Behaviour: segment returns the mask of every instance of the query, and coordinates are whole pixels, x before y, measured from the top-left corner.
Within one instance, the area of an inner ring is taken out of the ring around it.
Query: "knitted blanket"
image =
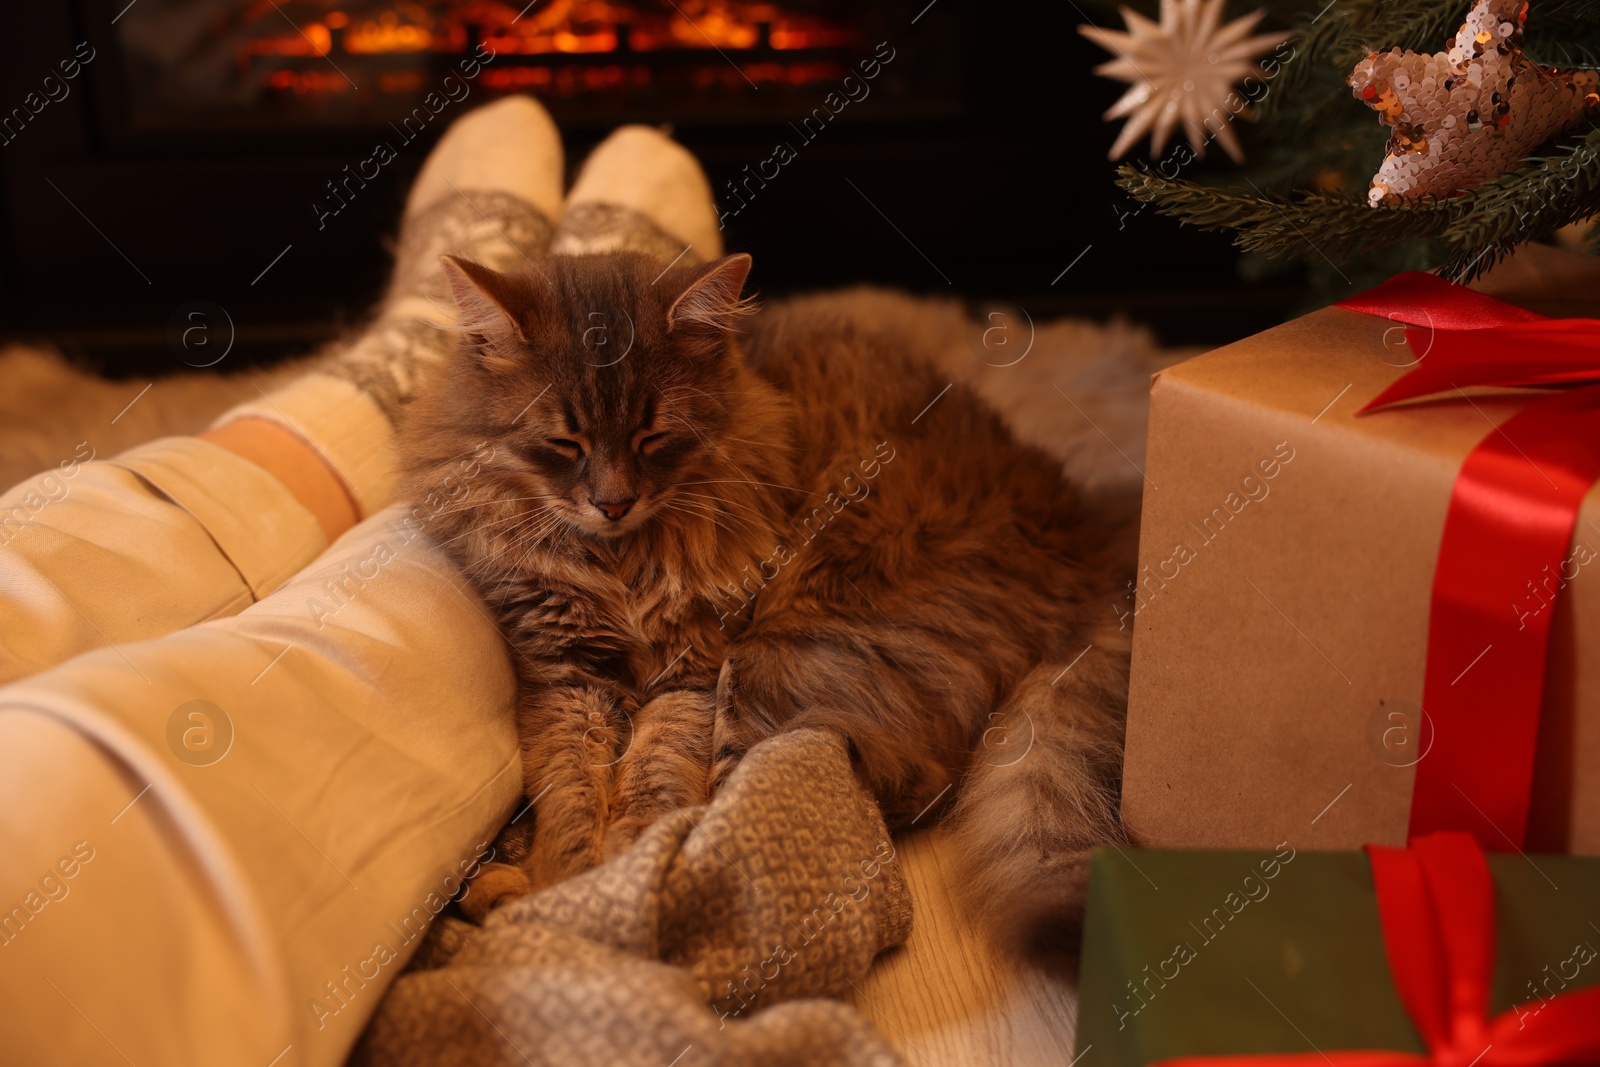
[[[653,825],[629,851],[584,875],[525,897],[494,912],[480,929],[458,919],[441,920],[414,962],[389,990],[351,1062],[414,1067],[449,1064],[689,1066],[698,1064],[885,1067],[902,1061],[858,1011],[837,999],[862,980],[878,953],[903,943],[911,927],[911,902],[889,835],[875,804],[856,780],[842,744],[830,734],[805,729],[780,735],[755,746],[711,805],[679,812]]]

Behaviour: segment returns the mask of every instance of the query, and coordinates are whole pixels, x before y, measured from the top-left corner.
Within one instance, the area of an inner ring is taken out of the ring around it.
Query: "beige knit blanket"
[[[500,908],[480,928],[452,918],[439,922],[419,956],[388,992],[351,1062],[414,1067],[451,1064],[566,1065],[860,1067],[900,1064],[900,1057],[855,1009],[838,1000],[860,983],[877,954],[905,942],[912,920],[910,897],[882,816],[855,778],[842,744],[830,734],[807,729],[779,735],[754,747],[711,805],[676,813],[651,827],[629,851],[589,873]]]

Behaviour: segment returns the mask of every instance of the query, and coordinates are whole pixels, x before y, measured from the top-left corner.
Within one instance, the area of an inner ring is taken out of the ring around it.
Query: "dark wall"
[[[869,280],[925,292],[1016,301],[1035,316],[1121,314],[1154,324],[1170,342],[1220,343],[1277,322],[1301,294],[1296,286],[1250,289],[1236,279],[1234,252],[1223,238],[1195,233],[1136,206],[1114,187],[1106,153],[1116,129],[1098,117],[1121,90],[1089,70],[1107,57],[1075,32],[1084,17],[1073,5],[937,0],[915,23],[886,31],[897,50],[934,34],[958,42],[958,60],[939,72],[964,103],[955,113],[887,124],[844,116],[807,145],[728,222],[728,245],[756,255],[755,287],[770,295]],[[327,179],[370,152],[368,138],[338,131],[294,137],[126,136],[118,126],[120,79],[110,20],[127,0],[17,6],[0,76],[0,110],[13,107],[85,39],[97,50],[64,100],[49,105],[0,150],[0,333],[53,338],[113,373],[152,373],[177,367],[167,326],[177,308],[200,299],[225,307],[238,333],[233,365],[302,350],[356,318],[381,289],[403,192],[426,153],[422,140],[410,146],[340,214],[319,227],[312,206]],[[690,118],[675,127],[678,138],[701,157],[719,194],[794,134],[786,123],[722,125]],[[563,127],[573,167],[604,133],[605,126],[589,120]]]

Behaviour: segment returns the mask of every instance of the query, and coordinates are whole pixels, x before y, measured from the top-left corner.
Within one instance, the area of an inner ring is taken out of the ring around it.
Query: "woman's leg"
[[[167,438],[143,445],[110,459],[98,459],[88,450],[0,496],[0,683],[48,668],[86,650],[153,637],[209,619],[234,614],[278,586],[326,547],[328,540],[316,518],[285,485],[266,470],[218,444],[199,438]]]
[[[438,255],[451,251],[505,268],[544,253],[561,210],[562,157],[558,132],[541,106],[526,98],[511,98],[470,113],[453,125],[428,158],[408,198],[393,282],[373,324],[353,341],[340,343],[309,372],[232,411],[202,438],[166,438],[112,457],[97,457],[87,441],[57,466],[0,496],[0,683],[20,678],[89,649],[150,638],[241,610],[306,565],[353,522],[389,504],[394,480],[390,449],[394,419],[423,373],[448,350],[451,308]]]
[[[281,589],[238,614],[148,641],[94,651],[0,690],[0,1004],[4,1004],[6,1063],[321,1066],[339,1064],[434,916],[488,856],[489,843],[513,810],[522,779],[513,720],[515,681],[506,649],[486,609],[426,533],[428,514],[398,505],[364,521]]]
[[[360,519],[358,507],[348,488],[334,469],[306,442],[284,426],[264,419],[247,417],[233,419],[199,435],[261,468],[283,485],[317,522],[327,542],[331,543]]]
[[[710,185],[694,156],[656,128],[628,125],[615,131],[590,154],[573,184],[551,246],[553,254],[578,254],[625,250],[651,254],[665,264],[705,262],[723,255],[721,231]]]

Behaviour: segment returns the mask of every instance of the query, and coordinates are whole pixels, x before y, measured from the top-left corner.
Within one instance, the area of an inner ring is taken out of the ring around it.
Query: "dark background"
[[[1099,118],[1125,87],[1090,73],[1107,55],[1075,31],[1089,16],[1073,4],[1007,4],[938,0],[913,25],[903,16],[924,6],[885,5],[887,34],[901,56],[928,44],[921,68],[898,59],[885,71],[938,84],[943,103],[922,117],[875,118],[866,107],[847,110],[728,224],[727,246],[755,255],[754,286],[767,296],[867,281],[928,293],[1018,303],[1034,317],[1120,315],[1152,325],[1167,343],[1222,344],[1283,320],[1307,294],[1296,280],[1246,286],[1227,238],[1192,231],[1137,205],[1114,186],[1106,153],[1118,127]],[[203,299],[227,309],[238,337],[226,369],[300,352],[358,321],[382,287],[404,192],[426,153],[424,141],[407,147],[351,205],[319,231],[311,205],[341,168],[371,154],[371,131],[185,132],[136,130],[125,121],[126,85],[110,20],[127,0],[78,0],[12,7],[0,70],[0,111],[14,106],[83,39],[98,49],[64,101],[53,103],[0,152],[0,337],[47,340],[114,376],[182,370],[169,339],[168,321],[182,304]],[[673,132],[705,165],[715,190],[770,154],[786,123],[678,115]],[[613,125],[642,115],[566,116],[561,119],[570,172]],[[1225,172],[1232,164],[1216,153],[1187,173]],[[1119,26],[1100,8],[1091,8],[1100,24]],[[291,250],[252,284],[286,244]]]

